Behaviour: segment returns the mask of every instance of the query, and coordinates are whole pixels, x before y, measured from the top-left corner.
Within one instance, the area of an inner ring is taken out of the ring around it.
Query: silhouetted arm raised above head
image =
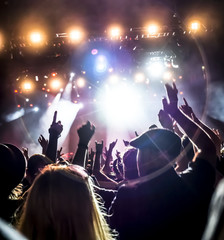
[[[47,147],[46,154],[44,154],[54,162],[56,162],[57,153],[57,149],[58,139],[59,138],[61,133],[63,130],[63,124],[62,126],[61,121],[56,122],[57,116],[57,111],[55,111],[52,123],[49,129],[49,142]]]
[[[85,163],[88,152],[88,146],[91,139],[95,132],[95,126],[88,121],[87,122],[77,129],[77,132],[79,137],[79,141],[77,150],[73,159],[72,163],[75,164],[85,167]]]
[[[178,91],[174,82],[173,85],[167,84],[165,86],[167,94],[167,98],[162,99],[164,111],[165,111],[172,116],[181,127],[194,144],[200,151],[198,157],[200,157],[209,162],[214,166],[215,166],[216,160],[216,151],[215,146],[210,136],[196,123],[190,118],[182,111],[178,108]]]

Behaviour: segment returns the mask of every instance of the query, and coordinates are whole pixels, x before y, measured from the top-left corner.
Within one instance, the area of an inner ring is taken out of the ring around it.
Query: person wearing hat
[[[208,207],[215,181],[215,172],[214,168],[216,159],[216,152],[214,144],[207,134],[178,108],[177,89],[175,83],[173,86],[167,84],[165,85],[168,98],[163,98],[163,108],[180,126],[198,149],[198,152],[189,168],[179,176],[174,169],[174,164],[177,160],[181,151],[181,139],[171,130],[160,128],[153,128],[148,130],[130,141],[130,145],[134,147],[138,150],[137,157],[137,163],[139,178],[120,187],[117,194],[112,203],[110,210],[111,215],[110,220],[111,227],[116,229],[120,235],[120,240],[130,239],[200,239],[205,225]]]

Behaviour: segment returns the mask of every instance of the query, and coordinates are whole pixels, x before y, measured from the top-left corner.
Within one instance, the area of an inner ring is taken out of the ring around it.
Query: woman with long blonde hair
[[[48,165],[35,180],[29,192],[28,196],[24,205],[21,217],[18,223],[18,229],[27,237],[31,240],[48,240],[52,239],[57,240],[109,240],[115,239],[115,235],[113,236],[112,232],[106,222],[104,214],[93,190],[93,184],[85,169],[77,165],[62,166]]]

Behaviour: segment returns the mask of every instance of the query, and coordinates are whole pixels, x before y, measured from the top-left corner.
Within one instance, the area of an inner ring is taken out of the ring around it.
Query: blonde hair
[[[77,165],[62,166],[48,165],[43,171],[35,180],[30,190],[26,201],[24,205],[22,215],[18,224],[18,229],[31,240],[42,240],[53,239],[57,240],[62,239],[71,240],[111,240],[115,238],[106,222],[104,214],[95,195],[93,188],[93,184],[85,169]]]

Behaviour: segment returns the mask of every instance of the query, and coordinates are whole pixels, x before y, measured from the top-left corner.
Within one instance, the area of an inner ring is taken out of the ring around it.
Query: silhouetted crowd
[[[124,152],[115,151],[118,138],[105,147],[103,141],[95,141],[95,149],[89,148],[90,142],[97,128],[88,121],[77,129],[78,139],[77,151],[71,159],[63,158],[62,149],[58,150],[58,139],[63,131],[63,124],[57,120],[57,112],[54,113],[53,120],[49,130],[49,139],[45,139],[41,134],[38,141],[42,148],[42,152],[29,156],[27,148],[20,149],[14,145],[6,143],[0,144],[0,183],[1,187],[0,204],[0,239],[59,240],[95,240],[168,239],[216,240],[224,239],[224,182],[223,178],[224,170],[224,163],[222,140],[219,131],[208,126],[196,116],[185,98],[183,106],[178,104],[178,89],[174,83],[165,85],[167,96],[162,101],[163,108],[159,111],[158,116],[161,126],[152,125],[144,132],[136,135],[134,139],[120,139],[124,145]]]

